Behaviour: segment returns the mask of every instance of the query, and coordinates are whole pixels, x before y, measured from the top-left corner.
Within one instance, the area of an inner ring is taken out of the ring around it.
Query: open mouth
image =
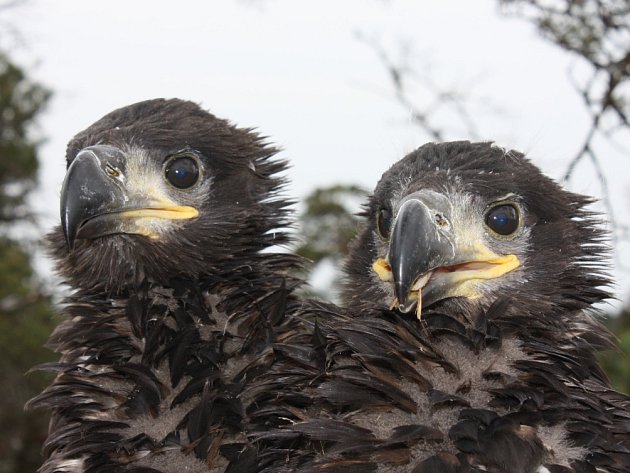
[[[516,255],[504,255],[484,261],[469,261],[447,266],[439,267],[418,276],[411,286],[407,296],[407,301],[403,304],[394,296],[390,305],[390,309],[397,309],[404,313],[410,312],[415,308],[416,315],[420,319],[423,306],[423,298],[428,306],[429,305],[443,298],[451,296],[462,296],[470,298],[474,298],[480,295],[464,283],[471,281],[492,279],[497,278],[521,265]],[[382,281],[389,282],[394,282],[394,278],[390,264],[384,258],[378,258],[373,265],[374,270]],[[452,291],[455,287],[458,291]]]

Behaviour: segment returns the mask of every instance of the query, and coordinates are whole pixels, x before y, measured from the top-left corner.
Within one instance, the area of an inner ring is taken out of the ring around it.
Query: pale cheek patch
[[[134,223],[135,227],[135,233],[149,238],[153,240],[159,240],[161,235],[172,229],[173,225],[171,221],[167,220],[161,220],[146,218],[136,219]]]
[[[481,227],[478,220],[477,208],[474,204],[472,197],[466,194],[449,192],[449,201],[451,202],[452,222],[452,227],[456,230],[455,239],[456,247],[461,249],[466,248],[475,249],[475,252],[479,250],[478,246],[480,241],[483,241]]]
[[[134,233],[140,234],[152,239],[158,239],[163,235],[171,231],[175,227],[183,225],[185,221],[198,217],[200,212],[210,197],[211,180],[201,172],[200,183],[187,190],[178,190],[168,184],[164,176],[161,162],[159,163],[144,150],[140,148],[131,148],[127,153],[128,158],[124,181],[128,195],[133,196],[127,204],[131,207],[146,209],[159,209],[168,211],[157,212],[143,211],[136,214],[132,211],[126,213],[129,218],[133,219]],[[137,207],[132,201],[138,199]]]
[[[178,204],[169,198],[169,191],[168,186],[163,176],[162,170],[157,167],[155,162],[147,155],[146,151],[139,149],[133,149],[128,152],[129,157],[127,162],[126,177],[126,185],[129,195],[136,196],[140,199],[150,202],[152,207],[161,208],[178,205]]]

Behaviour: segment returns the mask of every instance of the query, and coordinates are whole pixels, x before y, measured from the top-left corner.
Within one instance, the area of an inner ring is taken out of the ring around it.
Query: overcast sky
[[[36,200],[43,228],[48,228],[58,221],[58,195],[63,176],[65,145],[73,135],[112,109],[153,97],[177,97],[193,100],[219,116],[243,126],[254,127],[283,148],[282,154],[292,162],[290,195],[301,199],[316,187],[338,183],[356,183],[372,189],[383,171],[405,154],[429,140],[410,120],[410,113],[395,101],[387,73],[375,50],[357,37],[371,38],[397,58],[404,49],[417,81],[410,84],[410,96],[419,104],[427,100],[426,91],[418,85],[430,77],[436,87],[466,93],[468,108],[482,138],[526,152],[548,175],[558,179],[581,144],[589,119],[567,77],[569,68],[579,66],[575,60],[543,40],[526,21],[499,16],[496,1],[345,0],[295,1],[289,0],[175,1],[149,0],[33,0],[2,14],[23,39],[14,55],[22,64],[33,68],[34,76],[54,91],[54,97],[40,124],[40,132],[47,140],[42,149],[42,189]],[[630,178],[627,172],[609,175],[619,217],[630,221]],[[570,185],[572,190],[597,196],[600,191],[594,171],[584,164]],[[448,130],[448,139],[470,139],[470,133],[449,114],[439,109],[433,117]],[[610,149],[602,158],[607,168],[628,169],[629,157]],[[618,269],[614,273],[618,283],[617,296],[628,300],[630,272]],[[617,251],[617,260],[628,260],[629,246]],[[5,34],[3,40],[16,42]]]

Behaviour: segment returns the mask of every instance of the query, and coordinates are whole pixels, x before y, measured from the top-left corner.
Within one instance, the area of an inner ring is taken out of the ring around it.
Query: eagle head
[[[271,159],[277,151],[251,130],[238,128],[188,101],[157,99],[137,103],[111,112],[74,137],[67,147],[67,172],[62,187],[60,208],[61,224],[48,236],[61,273],[73,287],[102,288],[114,293],[141,280],[164,281],[176,276],[195,277],[223,263],[252,255],[269,246],[286,242],[285,233],[272,231],[285,225],[288,202],[273,198],[284,182],[275,175],[286,168],[285,162]]]
[[[454,142],[426,145],[411,153],[384,173],[363,213],[366,223],[353,248],[346,267],[347,281],[345,295],[349,305],[381,310],[385,305],[405,313],[415,312],[419,318],[424,308],[454,306],[460,314],[475,314],[481,308],[487,309],[499,297],[512,299],[514,309],[547,314],[585,307],[606,297],[607,293],[601,287],[609,283],[600,259],[605,250],[601,232],[592,214],[583,208],[592,200],[565,190],[544,175],[519,152],[506,150],[489,143]]]

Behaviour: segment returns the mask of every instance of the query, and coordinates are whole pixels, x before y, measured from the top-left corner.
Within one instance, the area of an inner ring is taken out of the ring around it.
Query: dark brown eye
[[[516,232],[519,226],[519,214],[517,209],[513,205],[507,204],[502,204],[494,207],[489,210],[486,215],[485,220],[486,225],[494,232],[502,236],[509,236]]]
[[[383,239],[388,239],[391,231],[392,217],[391,211],[386,208],[380,208],[377,213],[377,226],[378,232]]]
[[[169,183],[175,187],[181,189],[186,189],[191,187],[199,180],[199,168],[196,160],[187,156],[183,156],[179,157],[174,157],[167,162],[165,168],[165,176]]]

